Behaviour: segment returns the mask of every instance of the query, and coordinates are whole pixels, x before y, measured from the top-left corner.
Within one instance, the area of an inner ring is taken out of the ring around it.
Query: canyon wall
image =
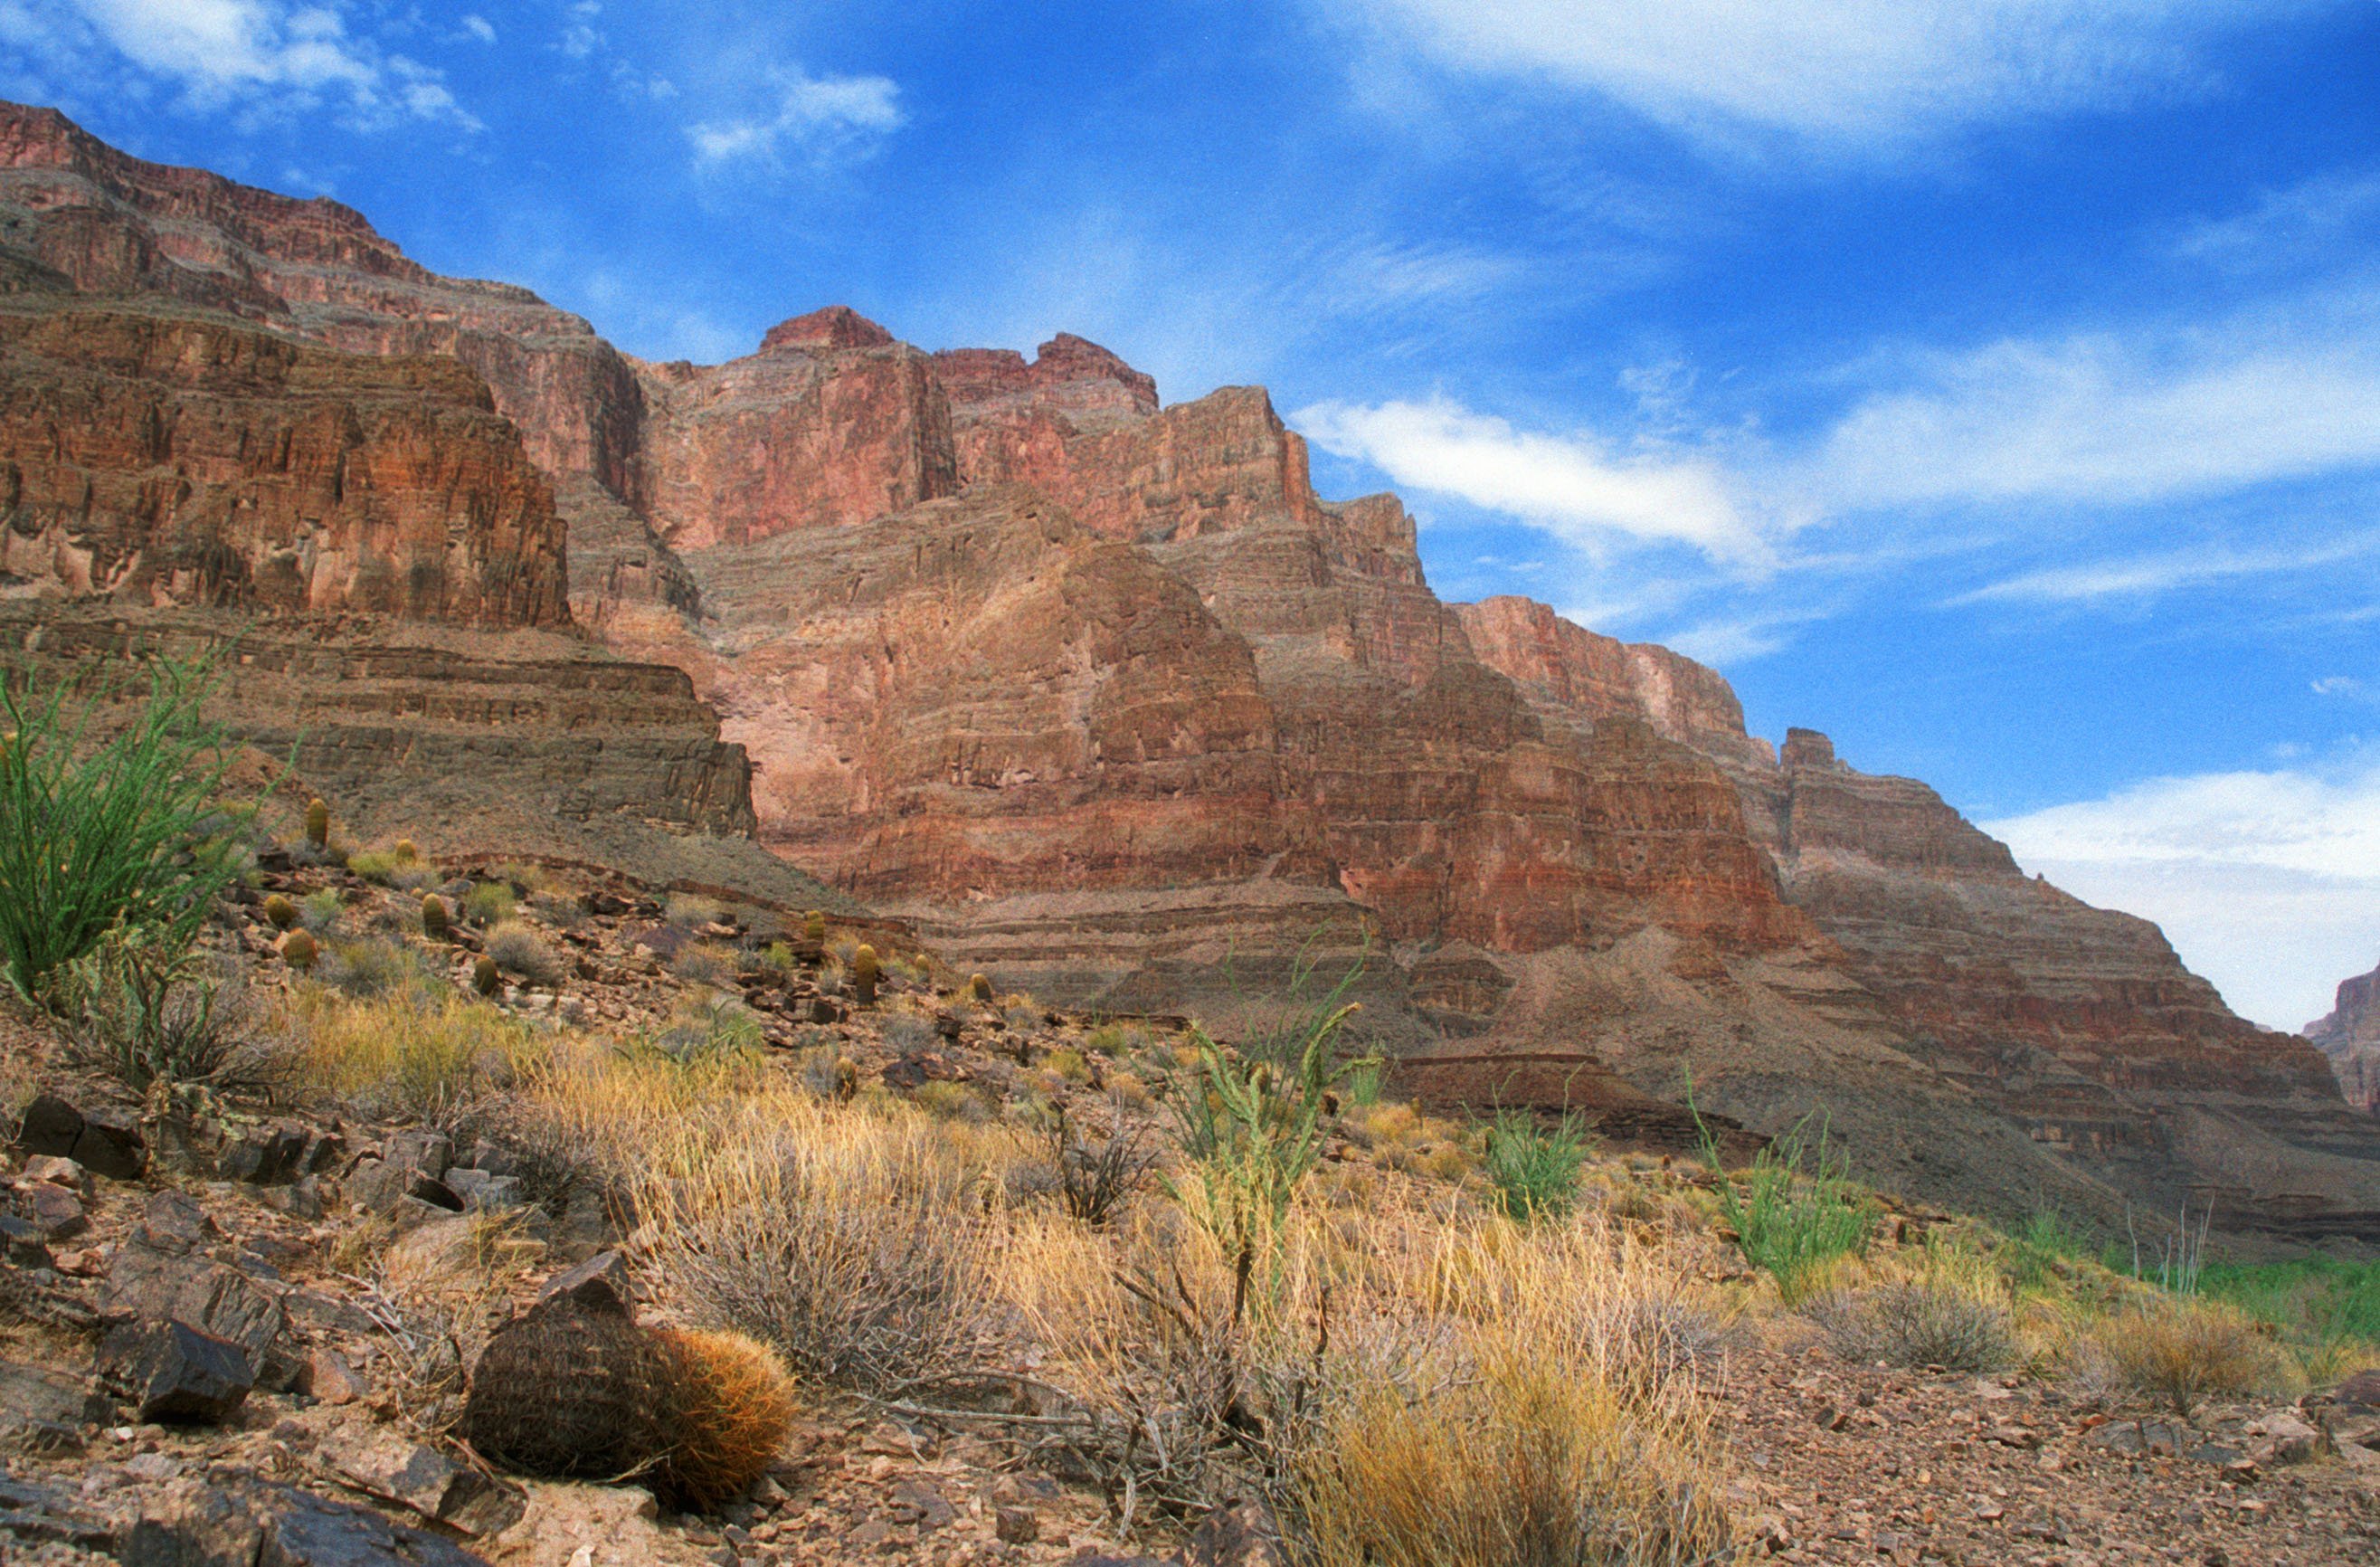
[[[1682,1093],[1769,1132],[1824,1112],[1872,1179],[2007,1214],[2053,1206],[2118,1222],[2128,1206],[2211,1205],[2235,1233],[2380,1235],[2380,1132],[2341,1099],[2313,1048],[2236,1019],[2143,921],[2090,908],[2036,881],[1920,784],[1852,771],[1818,735],[1755,739],[1723,678],[1664,649],[1604,638],[1523,599],[1447,606],[1427,587],[1410,516],[1393,495],[1330,502],[1313,492],[1305,445],[1257,387],[1164,406],[1150,380],[1096,345],[1061,334],[1038,352],[917,349],[841,306],[792,318],[723,366],[640,363],[523,290],[432,276],[335,202],[300,202],[123,157],[44,110],[0,109],[0,288],[73,302],[25,308],[22,462],[23,613],[97,591],[177,606],[274,587],[350,664],[297,678],[295,650],[249,686],[263,726],[414,705],[406,731],[443,775],[489,755],[519,797],[455,785],[434,797],[459,831],[509,810],[608,832],[652,808],[674,844],[758,837],[843,892],[913,919],[959,962],[1060,1000],[1200,1014],[1229,1032],[1307,955],[1369,958],[1363,1026],[1439,1099],[1560,1098],[1637,1123]],[[62,307],[213,323],[115,330],[308,369],[238,418],[303,461],[224,466],[205,417],[169,455],[203,507],[159,506],[130,459],[136,408],[231,407],[245,374],[156,349],[80,364],[38,322]],[[599,675],[596,649],[492,673],[446,645],[444,690],[419,670],[376,687],[370,648],[417,647],[502,618],[507,638],[559,638],[570,633],[670,677]],[[32,462],[32,436],[79,396],[117,433]],[[305,528],[365,541],[384,569],[320,548],[294,590],[277,561]],[[375,741],[358,739],[349,786],[369,794]],[[78,471],[103,468],[89,520],[74,511]],[[375,474],[370,504],[322,473]],[[600,763],[543,742],[595,735]],[[333,632],[340,608],[390,617]]]
[[[2306,1026],[2301,1033],[2326,1056],[2348,1100],[2366,1112],[2380,1116],[2380,968],[2341,982],[2337,991],[2334,1011]]]

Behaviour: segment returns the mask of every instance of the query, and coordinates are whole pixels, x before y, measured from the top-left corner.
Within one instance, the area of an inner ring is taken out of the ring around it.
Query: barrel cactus
[[[482,996],[493,996],[501,987],[502,979],[500,968],[494,959],[483,954],[475,960],[472,970],[472,988]]]
[[[314,938],[310,932],[301,929],[290,930],[281,941],[280,951],[284,961],[293,969],[302,973],[310,972],[318,960],[319,949]]]
[[[451,927],[451,917],[444,899],[435,893],[424,893],[420,910],[421,928],[424,938],[434,942],[443,942],[448,940]]]
[[[858,947],[850,966],[849,979],[853,996],[860,1005],[872,1005],[876,999],[880,972],[878,956],[872,945],[863,944]]]
[[[970,998],[977,1002],[988,1004],[993,1001],[993,989],[987,976],[981,973],[975,973],[970,979],[968,989]]]
[[[273,893],[266,898],[262,905],[262,912],[267,921],[277,929],[287,931],[298,924],[300,911],[291,899],[282,893]]]
[[[810,910],[806,914],[804,923],[804,934],[808,941],[823,942],[826,935],[826,921],[823,913],[818,910]]]
[[[330,828],[330,810],[326,802],[318,796],[310,800],[306,809],[305,827],[307,842],[317,849],[327,848]]]

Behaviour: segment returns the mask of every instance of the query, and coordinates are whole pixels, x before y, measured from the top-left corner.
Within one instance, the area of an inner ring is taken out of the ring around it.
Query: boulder
[[[540,1288],[540,1302],[561,1296],[601,1308],[605,1298],[624,1305],[633,1299],[631,1273],[625,1259],[617,1250],[605,1250],[570,1268],[550,1276]]]
[[[132,1242],[119,1248],[110,1266],[102,1300],[104,1311],[146,1321],[176,1320],[240,1346],[260,1385],[274,1390],[288,1387],[298,1367],[286,1342],[286,1320],[278,1294],[236,1268],[203,1257],[175,1255]]]
[[[1262,1502],[1245,1500],[1211,1511],[1194,1530],[1184,1552],[1188,1567],[1288,1567],[1288,1559],[1281,1547],[1279,1525]]]
[[[136,1242],[157,1252],[174,1255],[188,1255],[222,1233],[201,1206],[185,1194],[167,1189],[152,1193],[144,1205],[142,1220],[135,1233]]]
[[[148,1166],[148,1148],[136,1114],[120,1107],[102,1106],[87,1108],[69,1156],[96,1175],[127,1182],[140,1178]]]
[[[90,1226],[82,1202],[73,1190],[45,1182],[32,1182],[20,1188],[18,1200],[25,1217],[50,1243],[68,1239],[87,1232]]]
[[[81,1112],[68,1102],[53,1094],[42,1093],[35,1097],[24,1109],[17,1146],[20,1152],[30,1157],[42,1156],[70,1158],[85,1124]]]
[[[0,1214],[0,1260],[19,1268],[39,1269],[51,1267],[54,1260],[42,1231],[30,1221],[11,1214]]]
[[[175,1319],[128,1324],[110,1334],[100,1354],[103,1375],[134,1403],[139,1421],[220,1423],[237,1411],[256,1383],[249,1358],[238,1345]]]

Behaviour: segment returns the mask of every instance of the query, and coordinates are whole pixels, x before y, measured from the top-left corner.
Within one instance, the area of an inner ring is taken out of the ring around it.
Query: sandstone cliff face
[[[996,350],[917,351],[842,307],[792,319],[727,366],[632,365],[577,321],[515,289],[431,277],[335,204],[297,202],[121,157],[39,111],[0,111],[0,242],[28,255],[0,284],[41,292],[52,268],[87,289],[186,300],[358,354],[448,353],[480,372],[552,487],[570,541],[570,606],[614,651],[678,666],[689,682],[652,698],[667,729],[595,765],[503,737],[522,682],[485,671],[442,688],[423,671],[384,694],[343,682],[336,707],[452,725],[427,752],[458,774],[482,755],[568,832],[613,837],[661,792],[676,827],[754,825],[783,855],[918,924],[960,960],[1062,998],[1169,1011],[1194,1003],[1222,1026],[1318,929],[1340,956],[1372,943],[1365,1022],[1385,1042],[1444,1058],[1422,1074],[1439,1096],[1599,1079],[1599,1104],[1635,1108],[1694,1079],[1704,1102],[1767,1130],[1824,1110],[1879,1179],[1938,1197],[2119,1216],[2126,1203],[2216,1202],[2228,1227],[2380,1234],[2380,1137],[2338,1098],[2313,1050],[2234,1019],[2143,922],[2091,909],[2035,881],[1921,784],[1854,773],[1806,731],[1778,753],[1751,736],[1723,679],[1664,650],[1602,638],[1521,599],[1448,607],[1424,580],[1410,516],[1391,495],[1330,504],[1313,494],[1304,444],[1255,387],[1163,407],[1150,381],[1096,346],[1061,335],[1032,358]],[[528,733],[610,731],[639,698],[524,710]],[[486,794],[439,783],[455,820],[500,808]],[[359,758],[403,753],[369,736],[340,743]],[[700,732],[700,698],[723,715],[721,736]],[[758,767],[746,808],[739,745]],[[573,794],[557,757],[591,772]]]
[[[2332,1014],[2307,1025],[2301,1032],[2327,1056],[2346,1099],[2366,1111],[2380,1116],[2380,968],[2371,973],[2340,982]]]
[[[0,312],[0,567],[10,591],[114,598],[155,606],[191,602],[263,611],[361,611],[492,627],[566,624],[565,539],[545,477],[525,457],[516,430],[492,412],[485,385],[452,359],[359,358],[325,352],[220,321],[79,307]]]

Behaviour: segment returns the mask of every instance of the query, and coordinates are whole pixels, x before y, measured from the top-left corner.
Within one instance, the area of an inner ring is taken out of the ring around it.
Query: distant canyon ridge
[[[2050,1209],[2105,1222],[2213,1208],[2226,1231],[2277,1244],[2380,1235],[2380,1145],[2369,1063],[2237,1018],[2144,920],[2090,907],[2034,877],[1919,782],[1858,772],[1817,733],[1754,738],[1721,676],[1661,647],[1616,642],[1522,598],[1448,605],[1430,590],[1398,498],[1317,496],[1303,443],[1257,387],[1176,403],[1106,349],[1062,334],[1038,352],[921,350],[843,307],[794,317],[726,365],[641,362],[522,288],[431,274],[347,209],[128,158],[45,108],[3,106],[0,131],[0,653],[23,665],[186,642],[227,647],[225,715],[261,742],[302,742],[299,767],[356,821],[446,853],[533,853],[617,865],[650,879],[898,916],[955,963],[1057,1001],[1245,1023],[1298,963],[1366,961],[1364,1026],[1426,1097],[1578,1105],[1624,1122],[1696,1101],[1769,1133],[1817,1112],[1876,1184],[2007,1216]]]

